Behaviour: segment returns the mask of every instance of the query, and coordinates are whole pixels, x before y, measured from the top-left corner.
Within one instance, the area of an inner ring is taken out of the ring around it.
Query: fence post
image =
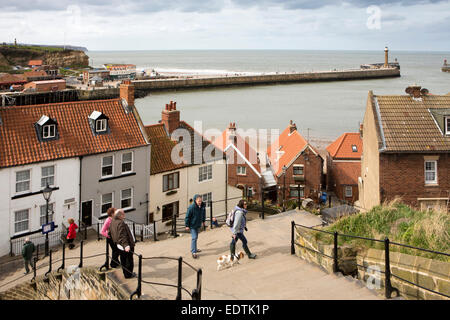
[[[178,278],[177,289],[177,293],[176,300],[181,300],[182,296],[182,261],[182,257],[179,257],[178,260]]]
[[[262,189],[262,208],[261,217],[264,221],[264,213],[265,209],[264,198],[264,192]]]
[[[198,300],[201,300],[202,283],[202,269],[200,268],[197,272],[197,288]]]
[[[137,238],[136,237],[136,231],[135,222],[133,222],[133,235],[135,239],[136,242],[138,242]]]
[[[173,229],[173,233],[172,233],[174,238],[176,238],[178,236],[177,233],[177,227],[176,223],[177,223],[176,219],[176,215],[177,214],[173,213],[172,220]]]
[[[37,272],[36,264],[38,260],[36,259],[38,258],[34,258],[33,271],[33,279],[32,277],[31,282],[33,282],[35,280],[36,276],[36,270]]]
[[[291,255],[294,255],[295,253],[294,238],[295,238],[294,236],[295,222],[293,221],[291,221]]]
[[[213,229],[213,207],[212,200],[209,201],[210,209],[210,228]]]
[[[391,282],[390,262],[389,249],[389,245],[390,241],[387,237],[384,239],[385,255],[385,297],[390,300],[393,291],[396,291],[398,296],[399,293],[397,289],[392,287]]]
[[[138,266],[138,285],[136,291],[131,294],[130,299],[131,301],[133,297],[136,294],[139,299],[141,296],[141,291],[142,273],[142,254],[138,255],[139,259]]]
[[[153,220],[153,232],[154,236],[152,237],[154,237],[154,241],[158,241],[157,237],[156,226],[156,222],[157,221]]]
[[[334,233],[334,240],[333,257],[333,272],[336,273],[339,271],[338,262],[338,233],[336,230]]]
[[[144,240],[144,225],[142,225],[141,230],[141,242],[145,241]]]
[[[13,251],[12,246],[13,248],[12,240],[10,240],[10,256],[13,256]]]
[[[62,265],[56,270],[59,272],[61,271],[59,270],[64,270],[65,266],[65,243],[63,243],[62,252]]]
[[[84,240],[87,240],[87,226],[88,225],[84,224]]]
[[[105,239],[106,247],[106,251],[105,249],[106,254],[105,261],[104,265],[101,266],[99,270],[101,271],[104,267],[107,270],[109,270],[109,249],[108,238]]]
[[[39,260],[39,244],[37,244],[36,248],[37,246],[36,253],[36,261]]]
[[[83,266],[83,241],[81,241],[80,244],[80,259],[79,268],[82,268]]]
[[[98,235],[97,240],[100,241],[101,240],[100,236],[99,227],[99,223],[97,223],[97,237]]]

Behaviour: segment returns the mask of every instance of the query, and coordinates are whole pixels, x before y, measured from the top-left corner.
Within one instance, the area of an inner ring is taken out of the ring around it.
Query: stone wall
[[[393,275],[397,276],[424,287],[450,296],[450,263],[391,251],[390,255],[391,285],[398,290],[403,297],[411,299],[446,299],[441,296],[407,283],[407,282],[396,279]],[[371,276],[374,278],[374,273],[366,269],[369,267],[373,268],[375,267],[384,272],[385,264],[385,250],[369,249],[367,250],[358,252],[357,257],[357,264],[364,267],[358,267],[358,278],[365,281]],[[384,288],[385,275],[381,272],[379,276],[381,287]]]
[[[148,80],[140,80],[132,81],[135,85],[136,90],[152,90],[171,89],[220,86],[239,85],[266,84],[276,83],[295,82],[333,81],[352,80],[358,80],[391,77],[396,77],[400,76],[400,70],[395,68],[390,68],[386,69],[360,70],[317,72],[302,73],[280,74],[249,76],[238,76],[224,77],[206,78],[184,79]]]
[[[124,290],[106,273],[100,272],[94,268],[66,268],[62,273],[54,272],[50,273],[46,279],[44,276],[38,276],[34,282],[26,282],[18,285],[4,292],[0,293],[0,300],[125,300],[129,299],[129,294]]]
[[[390,256],[391,283],[394,288],[398,289],[402,297],[410,299],[422,299],[426,300],[439,299],[446,299],[445,297],[428,291],[395,278],[395,275],[424,287],[444,294],[450,296],[450,263],[391,251]],[[340,271],[344,274],[351,274],[357,276],[361,281],[374,283],[375,278],[379,285],[378,289],[384,288],[385,254],[384,250],[372,249],[361,249],[345,245],[338,247],[338,263]],[[333,245],[324,243],[316,239],[315,235],[317,232],[312,231],[296,226],[295,241],[301,245],[313,250],[318,251],[333,258]],[[333,273],[333,259],[304,248],[296,244],[296,255],[310,262],[318,265],[329,273]],[[332,239],[332,235],[328,236]]]

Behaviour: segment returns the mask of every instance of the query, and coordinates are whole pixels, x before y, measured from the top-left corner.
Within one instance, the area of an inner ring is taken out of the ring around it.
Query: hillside
[[[0,68],[4,70],[10,69],[13,66],[19,65],[24,67],[28,65],[29,60],[43,60],[44,64],[53,65],[60,67],[88,67],[89,63],[89,58],[83,51],[71,50],[64,50],[60,48],[42,47],[24,47],[20,46],[16,47],[10,46],[0,46]]]

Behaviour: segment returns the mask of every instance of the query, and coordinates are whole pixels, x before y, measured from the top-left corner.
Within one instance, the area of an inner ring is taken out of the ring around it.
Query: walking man
[[[119,256],[120,252],[115,243],[114,243],[109,235],[109,228],[111,223],[113,219],[113,216],[116,210],[114,207],[110,207],[112,208],[108,208],[107,213],[108,217],[106,218],[103,226],[101,232],[101,234],[105,237],[108,244],[111,248],[112,256],[111,262],[110,264],[111,268],[117,268],[119,265]]]
[[[230,248],[231,258],[234,259],[235,255],[236,242],[241,239],[243,248],[249,259],[255,259],[256,255],[251,253],[247,245],[247,240],[244,234],[244,230],[247,231],[246,224],[247,204],[247,200],[240,200],[238,204],[235,208],[234,217],[234,223],[231,229],[232,233],[232,240],[230,244]]]
[[[115,244],[119,250],[120,262],[122,266],[123,272],[125,278],[132,278],[137,275],[133,272],[134,264],[133,255],[135,244],[135,240],[134,236],[125,222],[125,212],[121,209],[119,209],[114,212],[113,219],[109,227],[109,232],[112,240]]]
[[[24,239],[26,240],[25,241],[22,250],[22,255],[24,260],[25,270],[26,271],[25,274],[27,274],[30,272],[29,267],[30,265],[32,269],[33,267],[33,252],[35,251],[35,247],[33,243],[33,242],[30,241],[28,237]]]
[[[192,256],[195,260],[198,256],[196,254],[202,251],[197,248],[197,242],[199,229],[202,225],[205,226],[206,213],[205,206],[200,195],[195,195],[193,199],[193,203],[189,207],[185,219],[185,226],[187,231],[190,231],[192,240],[191,241],[191,250]]]

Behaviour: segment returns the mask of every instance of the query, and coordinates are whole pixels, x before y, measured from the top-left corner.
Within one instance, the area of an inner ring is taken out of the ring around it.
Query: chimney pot
[[[134,85],[130,82],[132,81],[126,80],[128,81],[124,81],[120,86],[120,98],[125,100],[130,107],[134,107]]]

